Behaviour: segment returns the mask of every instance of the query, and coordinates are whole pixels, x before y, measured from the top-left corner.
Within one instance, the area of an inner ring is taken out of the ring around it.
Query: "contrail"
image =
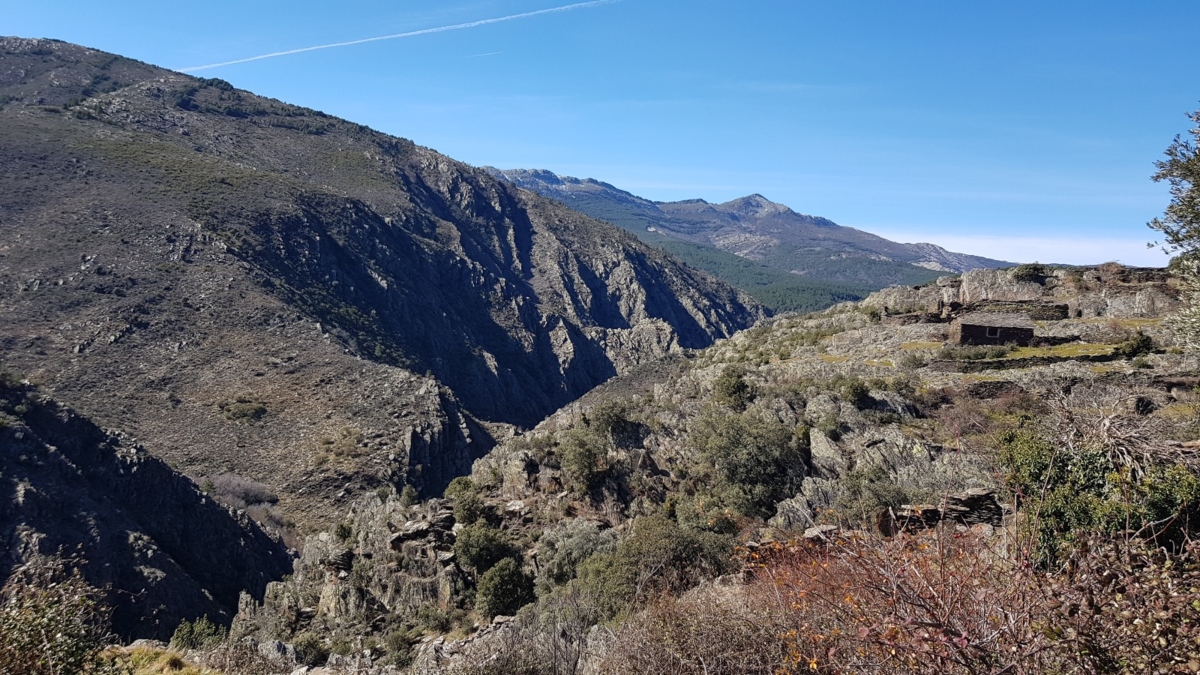
[[[464,23],[394,34],[287,50],[218,63],[182,68],[180,72],[191,72],[313,51],[416,36],[464,29],[541,15],[615,3],[620,0],[593,0],[574,4]]]

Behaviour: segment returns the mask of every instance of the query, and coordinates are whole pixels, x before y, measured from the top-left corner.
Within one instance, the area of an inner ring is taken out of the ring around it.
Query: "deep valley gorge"
[[[647,200],[598,180],[469,165],[412,142],[313,110],[64,41],[0,37],[0,672],[224,675],[726,673],[1200,673],[1200,366],[1187,319],[1199,292],[1187,253],[1166,268],[1010,262],[886,239],[752,195],[723,203]]]

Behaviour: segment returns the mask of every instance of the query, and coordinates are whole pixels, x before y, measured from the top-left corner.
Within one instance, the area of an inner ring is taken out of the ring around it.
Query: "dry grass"
[[[934,350],[941,349],[944,343],[939,341],[913,341],[900,344],[900,349],[905,350],[921,350],[925,349]]]
[[[223,675],[218,671],[199,666],[186,660],[183,655],[173,650],[144,647],[137,647],[111,650],[110,655],[127,658],[133,669],[133,675]]]
[[[1041,357],[1063,357],[1100,356],[1112,354],[1114,346],[1106,344],[1070,343],[1069,344],[1041,347],[1017,347],[1004,358],[1015,359]]]

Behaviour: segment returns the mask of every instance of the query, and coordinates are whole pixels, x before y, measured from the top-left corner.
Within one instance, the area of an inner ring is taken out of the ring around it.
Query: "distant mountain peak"
[[[720,210],[732,211],[738,215],[759,217],[787,213],[792,213],[792,209],[785,205],[773,202],[760,194],[755,193],[750,195],[726,202],[719,205]]]

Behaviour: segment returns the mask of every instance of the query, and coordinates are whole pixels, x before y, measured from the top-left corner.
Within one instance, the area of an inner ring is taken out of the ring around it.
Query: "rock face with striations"
[[[9,368],[41,381],[50,392],[109,426],[125,429],[194,476],[233,472],[270,485],[298,521],[324,522],[334,504],[365,490],[408,482],[428,494],[438,492],[513,425],[527,426],[614,375],[671,352],[702,347],[749,325],[764,314],[760,305],[622,232],[420,146],[336,118],[241,91],[220,80],[202,80],[55,40],[0,39],[0,273],[0,357]]]
[[[234,514],[201,493],[195,484],[126,439],[101,429],[87,419],[11,379],[0,377],[0,552],[0,579],[6,579],[17,567],[45,558],[60,558],[68,567],[80,564],[85,579],[94,587],[107,589],[115,630],[124,638],[169,638],[181,620],[208,616],[215,621],[231,620],[242,591],[261,598],[267,584],[291,570],[291,559],[284,545],[268,536],[243,514]]]

